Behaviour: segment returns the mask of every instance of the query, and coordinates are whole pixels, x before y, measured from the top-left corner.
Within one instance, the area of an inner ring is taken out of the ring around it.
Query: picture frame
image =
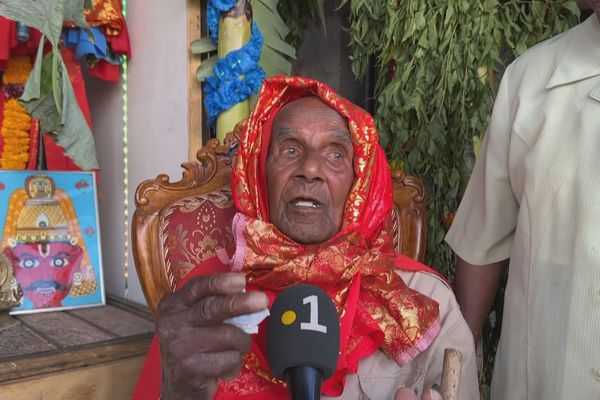
[[[0,246],[0,263],[11,263],[14,276],[23,294],[20,305],[11,309],[10,314],[20,314],[47,311],[53,311],[105,305],[105,300],[96,185],[96,178],[94,172],[76,171],[24,171],[0,170],[0,231],[2,235]]]

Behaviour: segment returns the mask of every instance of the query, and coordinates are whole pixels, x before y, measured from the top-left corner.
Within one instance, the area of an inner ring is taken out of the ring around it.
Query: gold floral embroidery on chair
[[[181,199],[169,206],[161,220],[160,227],[162,233],[166,267],[176,282],[183,278],[190,270],[205,260],[215,256],[217,248],[225,248],[229,255],[233,254],[234,244],[231,228],[231,222],[235,212],[231,192],[228,187],[217,191],[199,196],[185,198]]]

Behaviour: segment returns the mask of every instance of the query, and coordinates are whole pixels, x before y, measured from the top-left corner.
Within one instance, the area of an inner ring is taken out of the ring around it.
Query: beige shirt
[[[403,387],[410,387],[416,392],[419,399],[423,390],[435,385],[440,385],[443,362],[444,348],[454,348],[462,352],[463,360],[459,400],[479,400],[475,353],[472,335],[460,312],[459,307],[450,288],[437,277],[423,272],[414,272],[400,271],[399,273],[408,286],[436,300],[440,305],[440,319],[441,327],[440,332],[430,347],[423,352],[408,364],[401,367],[384,353],[379,351],[359,363],[358,373],[347,376],[345,388],[342,396],[334,398],[324,397],[322,399],[351,400],[367,399],[378,400],[393,400],[396,391]]]
[[[510,269],[506,293],[502,331],[492,385],[492,400],[600,399],[600,24],[594,14],[585,22],[565,33],[542,43],[531,49],[509,66],[502,80],[487,134],[465,195],[446,239],[458,255],[472,264],[482,265],[510,258]]]

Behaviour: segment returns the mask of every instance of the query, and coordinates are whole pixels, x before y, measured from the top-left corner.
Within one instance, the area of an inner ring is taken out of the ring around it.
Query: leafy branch
[[[376,110],[375,116],[383,145],[391,161],[404,166],[407,173],[417,175],[424,181],[428,194],[428,238],[426,262],[452,280],[454,273],[454,259],[450,249],[443,240],[457,208],[474,164],[476,150],[486,130],[500,76],[508,62],[534,44],[566,30],[578,22],[579,10],[575,2],[568,0],[484,0],[475,2],[468,0],[341,0],[342,5],[349,4],[351,15],[349,30],[352,68],[357,78],[362,78],[367,72],[369,58],[373,55],[377,59]],[[483,380],[489,382],[498,335],[503,297],[499,296],[490,317],[484,339],[486,344]]]

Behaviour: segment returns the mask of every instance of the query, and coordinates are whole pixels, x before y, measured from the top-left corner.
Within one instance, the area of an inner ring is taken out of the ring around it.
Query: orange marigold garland
[[[32,69],[32,65],[31,61],[29,57],[11,57],[8,62],[8,66],[6,70],[3,75],[3,85],[15,85],[17,84],[24,85],[26,82]]]
[[[24,85],[27,80],[32,69],[32,64],[29,57],[14,57],[9,60],[8,67],[3,76],[4,107],[0,134],[2,141],[2,151],[0,155],[0,168],[21,170],[26,168],[29,157],[29,152],[30,132],[32,124],[32,119],[18,100],[23,90]]]

